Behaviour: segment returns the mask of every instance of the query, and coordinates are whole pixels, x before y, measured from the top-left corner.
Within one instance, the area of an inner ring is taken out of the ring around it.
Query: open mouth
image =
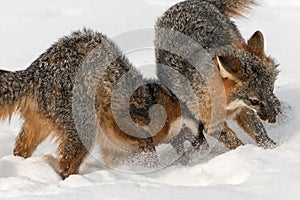
[[[276,121],[276,116],[270,116],[258,114],[261,120],[262,120],[268,123],[275,123]]]

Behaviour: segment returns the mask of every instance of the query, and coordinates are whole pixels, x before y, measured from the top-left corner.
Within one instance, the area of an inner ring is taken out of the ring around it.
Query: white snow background
[[[269,135],[280,144],[277,148],[266,150],[258,147],[246,137],[244,139],[248,144],[235,150],[214,156],[206,161],[189,166],[174,165],[152,173],[143,174],[125,173],[107,169],[103,170],[89,158],[84,162],[79,175],[73,175],[63,181],[55,171],[56,159],[56,144],[49,139],[41,145],[31,158],[25,159],[18,157],[14,157],[12,153],[16,136],[21,126],[21,121],[16,115],[10,124],[6,122],[0,123],[0,199],[65,199],[132,199],[203,199],[207,200],[244,199],[273,199],[300,199],[300,95],[300,68],[298,59],[300,58],[300,0],[264,0],[243,18],[235,20],[244,37],[248,38],[258,29],[264,33],[266,40],[266,51],[280,63],[280,73],[276,86],[276,94],[284,103],[287,116],[276,124],[267,126]],[[87,27],[104,33],[111,37],[130,31],[147,27],[153,27],[156,20],[167,8],[179,0],[72,0],[12,0],[8,1],[0,0],[0,68],[8,70],[23,70],[61,36],[67,35],[72,31]],[[137,54],[130,57],[132,62],[138,66],[142,63],[150,62],[152,54],[148,52],[146,56]]]

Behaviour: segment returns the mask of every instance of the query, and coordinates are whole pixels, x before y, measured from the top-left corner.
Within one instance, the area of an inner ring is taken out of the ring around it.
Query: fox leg
[[[266,131],[261,121],[256,117],[254,112],[251,110],[247,109],[243,109],[236,117],[235,119],[241,128],[242,128],[254,139],[258,146],[260,146],[266,148],[275,147],[276,145],[276,143],[268,136]]]
[[[62,178],[64,179],[68,177],[69,175],[78,173],[79,169],[80,166],[87,154],[92,144],[91,142],[87,143],[83,143],[79,135],[76,130],[68,130],[63,132],[62,130],[60,134],[59,133],[60,140],[61,138],[61,143],[58,150],[59,157],[58,164],[58,171]]]
[[[197,132],[197,135],[193,135],[195,134],[187,127],[182,127],[178,135],[172,140],[171,144],[176,151],[178,155],[181,155],[180,159],[178,160],[181,164],[186,165],[190,159],[189,153],[190,149],[193,153],[195,149],[197,151],[206,150],[210,147],[209,146],[205,137],[203,133],[203,129],[204,129],[203,125],[200,121]],[[184,147],[184,142],[188,140],[191,144],[192,148],[190,148],[187,151]]]
[[[14,150],[14,155],[19,156],[26,158],[30,157],[38,145],[49,135],[50,131],[48,128],[48,126],[39,121],[32,122],[32,121],[25,120],[25,121],[21,130],[16,140],[16,142]]]
[[[203,123],[201,122],[200,121],[198,128],[196,137],[192,138],[192,140],[190,140],[191,143],[194,148],[198,150],[203,149],[208,149],[209,147],[209,146],[205,137],[203,133],[204,127]]]
[[[187,127],[183,127],[180,131],[178,135],[172,140],[171,144],[176,150],[179,155],[181,155],[185,153],[184,147],[184,143],[185,141],[189,141],[194,149],[199,150],[208,148],[208,144],[206,139],[203,133],[203,125],[201,122],[198,127],[197,134],[198,135],[194,135],[192,131]]]
[[[141,148],[143,152],[148,153],[154,153],[156,152],[155,145],[153,139],[153,137],[149,137],[144,139],[145,140],[144,144],[145,142],[145,145],[140,145],[140,149]]]
[[[225,146],[230,149],[235,149],[240,146],[243,145],[242,141],[238,138],[235,132],[229,128],[227,124],[225,122],[223,129],[224,130],[214,132],[213,134],[209,134],[211,135],[223,143],[224,143]]]

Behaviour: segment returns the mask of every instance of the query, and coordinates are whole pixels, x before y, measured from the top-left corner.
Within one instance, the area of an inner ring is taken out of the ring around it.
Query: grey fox
[[[267,134],[261,120],[274,123],[277,115],[280,111],[280,102],[273,93],[275,81],[278,73],[277,66],[272,58],[267,56],[264,51],[264,37],[260,31],[256,31],[248,41],[244,40],[236,26],[230,17],[236,17],[241,16],[243,11],[247,10],[255,2],[252,0],[189,0],[179,3],[168,9],[158,20],[156,24],[155,42],[156,52],[156,60],[158,65],[157,74],[163,85],[172,84],[178,93],[184,94],[183,88],[177,86],[181,84],[170,72],[167,68],[160,66],[168,66],[185,76],[190,83],[197,97],[197,103],[186,98],[184,100],[191,110],[198,106],[199,117],[203,123],[205,132],[220,139],[228,148],[233,149],[243,144],[233,131],[228,127],[227,120],[231,118],[235,119],[240,126],[255,140],[258,145],[266,148],[275,146],[276,144]],[[184,44],[179,37],[166,34],[164,30],[170,30],[175,33],[180,33],[188,37],[208,53],[212,64],[211,68],[215,68],[216,72],[207,76],[206,71],[199,71],[185,58],[177,53],[173,53],[161,47],[167,46],[171,49],[181,49],[184,54],[192,57],[202,49],[194,48],[193,44],[189,43]],[[211,118],[213,110],[211,105],[214,98],[222,104],[221,101],[226,100],[225,104],[218,112],[225,112],[225,119],[220,121],[216,124],[211,123]],[[205,83],[203,77],[210,79],[210,87],[219,89],[221,86],[214,81],[220,78],[225,89],[224,98],[219,95],[211,97],[208,87]]]
[[[128,79],[128,87],[136,82],[143,82],[142,76],[129,62],[112,41],[102,34],[87,29],[73,33],[69,36],[62,38],[42,54],[25,70],[13,72],[0,70],[0,120],[11,117],[14,112],[19,111],[24,123],[22,129],[17,138],[14,154],[25,158],[30,157],[36,148],[49,134],[54,133],[60,143],[58,150],[59,157],[58,170],[63,179],[72,174],[77,173],[80,165],[94,142],[97,134],[101,153],[106,164],[111,165],[117,164],[127,154],[132,154],[142,152],[155,152],[155,146],[164,142],[170,142],[169,132],[173,123],[182,114],[179,102],[169,90],[155,82],[144,85],[136,90],[132,95],[129,102],[129,111],[134,122],[140,126],[144,126],[150,123],[148,108],[155,104],[160,104],[166,109],[166,122],[157,134],[153,136],[147,132],[141,137],[127,134],[119,127],[113,114],[113,109],[122,110],[126,109],[123,96],[129,92],[129,88],[124,89],[116,97],[116,107],[112,108],[112,99],[113,91],[119,81],[125,74],[129,74]],[[199,146],[206,141],[202,134],[201,126],[199,126],[199,137],[191,139],[194,146]],[[106,70],[97,75],[97,67],[107,61],[112,54],[116,57],[108,64]],[[193,133],[188,127],[182,128],[180,123],[175,132],[188,135]],[[90,92],[93,84],[96,88],[94,92]],[[93,112],[97,115],[95,120]],[[97,129],[98,123],[101,130]],[[86,69],[95,69],[94,71]]]

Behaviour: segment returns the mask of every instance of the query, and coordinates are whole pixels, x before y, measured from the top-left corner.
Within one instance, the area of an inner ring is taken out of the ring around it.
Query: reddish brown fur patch
[[[262,59],[266,58],[265,57],[264,48],[264,39],[263,35],[260,31],[256,31],[252,36],[247,42],[247,49],[248,51]]]
[[[244,46],[243,49],[244,49],[250,53],[257,56],[258,57],[264,62],[275,64],[275,62],[273,58],[266,56],[264,49],[264,38],[263,34],[259,31],[256,31],[253,35],[247,42],[247,44],[242,45]]]
[[[231,45],[234,47],[237,47],[235,48],[239,49],[247,50],[247,45],[244,41],[236,40],[234,41],[233,41]]]
[[[233,80],[226,78],[222,78],[223,84],[225,90],[226,96],[226,101],[228,105],[230,101],[230,96],[236,86],[238,79],[234,80]],[[212,82],[216,85],[211,88],[214,88],[221,87],[217,84],[219,83],[217,83]],[[217,61],[215,61],[215,65],[219,67]],[[239,69],[239,66],[235,66],[237,67],[233,67]],[[239,64],[238,62],[237,64]]]
[[[166,89],[162,88],[160,88],[160,90],[156,97],[157,99],[157,103],[161,105],[165,108],[167,114],[167,118],[164,126],[159,133],[156,134],[153,138],[155,146],[156,146],[164,142],[165,138],[167,137],[172,124],[175,120],[181,116],[181,109],[179,101],[169,93]],[[175,131],[178,133],[179,133],[181,127],[179,125],[178,130]]]
[[[18,106],[18,102],[13,105],[5,105],[0,107],[0,120],[2,121],[8,118],[10,122],[10,120],[14,112],[17,110]]]
[[[257,137],[256,139],[256,133],[255,128],[253,124],[253,122],[249,121],[249,118],[246,112],[246,110],[242,110],[236,118],[236,120],[240,126],[242,128],[247,132],[249,136],[250,136],[256,141]]]
[[[71,174],[78,173],[78,169],[88,151],[84,148],[77,149],[76,155],[71,155],[71,153],[67,152],[65,148],[68,142],[66,133],[59,129],[59,124],[55,124],[51,121],[46,118],[40,111],[36,99],[30,95],[29,95],[21,99],[19,106],[20,113],[22,118],[24,118],[24,123],[21,131],[16,141],[16,145],[14,150],[14,154],[25,158],[30,157],[36,148],[44,139],[48,137],[50,133],[54,133],[57,137],[60,143],[58,150],[59,157],[58,170],[62,178],[66,178]]]
[[[124,150],[133,152],[133,153],[137,152],[139,148],[143,148],[147,145],[144,139],[136,138],[127,134],[122,131],[116,122],[112,113],[110,106],[107,107],[103,107],[99,110],[103,110],[99,112],[98,116],[100,119],[99,123],[102,130],[107,137],[111,142],[114,145],[116,145],[116,147]],[[102,111],[106,110],[105,112]]]
[[[149,150],[148,144],[145,139],[141,138],[137,138],[129,135],[121,130],[114,118],[111,108],[109,100],[110,94],[106,92],[100,92],[108,95],[105,97],[101,96],[99,102],[98,115],[99,121],[103,134],[108,138],[111,143],[111,145],[115,145],[117,149],[120,149],[127,152],[132,153],[136,153]],[[167,120],[165,124],[161,130],[153,137],[153,142],[156,146],[159,144],[163,143],[169,132],[172,122],[176,120],[180,116],[181,112],[180,107],[178,100],[171,96],[166,90],[161,88],[157,95],[157,103],[163,106],[166,110],[167,116]],[[109,150],[103,149],[102,152],[104,160],[106,164],[110,164],[115,163],[115,160],[119,158],[119,157]],[[149,124],[149,119],[139,117],[132,120],[140,126],[144,126]],[[121,107],[124,105],[116,105]]]
[[[32,96],[27,96],[22,98],[19,104],[21,117],[25,120],[21,131],[16,141],[16,145],[14,150],[14,154],[20,156],[27,158],[31,156],[33,152],[36,148],[51,132],[55,130],[54,126],[38,111],[38,107],[37,102]]]
[[[75,153],[77,154],[73,155],[69,154],[64,154],[67,152],[60,152],[59,154],[60,156],[58,166],[58,171],[62,178],[64,179],[68,177],[69,175],[73,174],[77,174],[79,170],[79,168],[84,159],[87,154],[87,150],[85,149],[79,149],[81,150]],[[61,146],[64,147],[64,141]]]
[[[112,145],[116,145],[116,147],[124,150],[132,152],[136,152],[140,150],[140,146],[142,148],[146,146],[146,143],[144,139],[136,138],[123,132],[118,125],[115,120],[111,108],[111,104],[110,99],[111,101],[112,92],[111,90],[107,88],[101,87],[98,92],[99,96],[97,98],[98,108],[97,113],[99,121],[99,124],[102,130],[102,131],[110,141],[111,141]],[[121,108],[122,108],[123,105],[117,105]]]

